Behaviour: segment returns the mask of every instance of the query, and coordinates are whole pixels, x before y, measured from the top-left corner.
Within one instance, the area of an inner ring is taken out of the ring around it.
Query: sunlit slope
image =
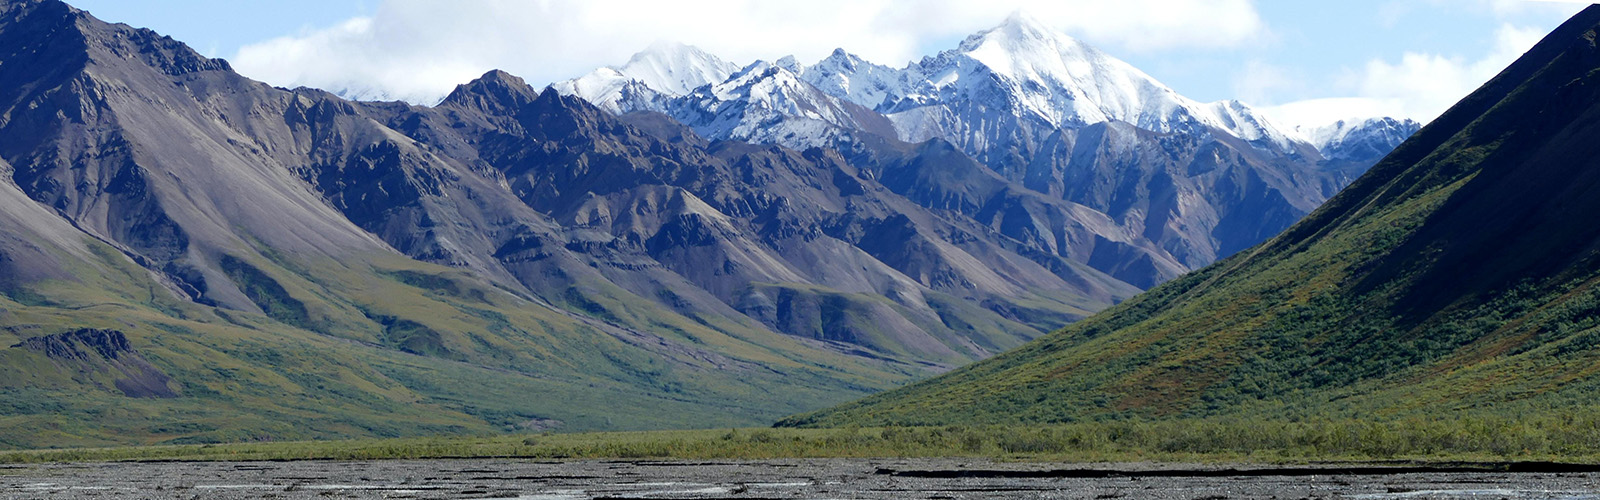
[[[1369,418],[1459,412],[1527,413],[1590,406],[1600,392],[1600,289],[1600,224],[1592,216],[1600,211],[1600,50],[1596,46],[1600,9],[1592,6],[1558,29],[1516,63],[1423,130],[1318,211],[1269,242],[1157,288],[1119,306],[1001,356],[925,382],[829,410],[788,418],[783,425],[922,424],[1065,421],[1127,417],[1172,418],[1231,414],[1278,418],[1333,416]]]
[[[616,305],[616,315],[649,315],[682,337],[659,337],[573,314],[509,294],[458,271],[391,256],[374,256],[363,265],[267,261],[234,264],[248,270],[245,289],[265,305],[265,313],[229,311],[173,299],[142,270],[101,244],[88,245],[100,258],[69,266],[89,272],[15,289],[0,304],[0,430],[0,446],[81,445],[471,433],[526,429],[625,429],[749,425],[775,418],[788,408],[825,404],[845,394],[869,392],[904,374],[862,367],[846,357],[793,346],[756,346],[659,311]],[[55,333],[76,328],[114,330],[126,334],[126,345],[96,343]],[[136,384],[154,377],[156,390]],[[615,304],[639,302],[619,297]]]
[[[985,226],[931,211],[882,188],[838,155],[657,137],[581,102],[494,71],[436,107],[351,102],[315,89],[280,89],[244,77],[167,36],[101,20],[55,0],[0,0],[0,447],[470,433],[509,430],[582,430],[759,425],[791,413],[836,404],[1017,345],[1137,291],[1131,286],[1060,256],[1037,255],[1004,238],[970,239]],[[874,246],[861,243],[884,228],[904,230]],[[850,217],[815,207],[861,207]]]

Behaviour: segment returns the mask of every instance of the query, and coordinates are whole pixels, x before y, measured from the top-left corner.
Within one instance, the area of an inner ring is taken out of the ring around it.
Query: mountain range
[[[1424,128],[1324,206],[1270,241],[1153,289],[1114,308],[1006,354],[915,385],[844,406],[786,420],[787,425],[849,425],[1053,422],[1132,418],[1253,417],[1277,420],[1344,418],[1360,421],[1469,415],[1516,417],[1553,412],[1592,413],[1600,386],[1600,315],[1600,227],[1585,217],[1600,205],[1600,24],[1600,6],[1591,6],[1561,26],[1509,67]],[[1337,141],[1351,137],[1336,127],[1326,135]]]
[[[461,85],[435,106],[354,101],[314,88],[273,88],[153,31],[106,23],[57,0],[0,0],[0,271],[0,446],[20,447],[465,433],[523,429],[579,430],[751,425],[849,400],[998,354],[1276,233],[1326,198],[1409,125],[1398,121],[1331,134],[1352,156],[1327,160],[1315,146],[1248,116],[1241,104],[1195,105],[1102,55],[1020,17],[962,43],[981,56],[1001,47],[1099,61],[1157,97],[1118,108],[1069,106],[1062,100],[1013,101],[1000,94],[1048,83],[1046,95],[1080,91],[1064,74],[997,70],[959,50],[924,61],[918,72],[950,67],[977,75],[956,86],[886,86],[871,108],[872,89],[809,82],[868,81],[894,73],[858,64],[800,68],[792,59],[735,68],[684,46],[659,45],[624,66],[541,90],[498,70]],[[906,131],[958,130],[980,121],[1001,127],[970,137],[919,137]],[[616,98],[574,97],[561,89],[603,89]],[[1004,107],[962,106],[984,96],[1005,101]]]
[[[1157,265],[1096,260],[1091,265],[1143,289],[1267,239],[1308,213],[1421,127],[1416,121],[1387,118],[1353,119],[1304,130],[1284,128],[1237,100],[1203,104],[1187,98],[1130,65],[1019,12],[997,27],[970,36],[956,47],[897,69],[872,63],[840,49],[809,67],[788,56],[775,62],[757,61],[740,68],[692,46],[656,43],[621,66],[604,68],[554,86],[564,94],[577,95],[615,114],[650,112],[667,114],[707,138],[781,145],[792,148],[827,147],[849,152],[872,136],[915,143],[938,139],[950,143],[1000,177],[1046,196],[1090,207],[1156,244],[1165,255]]]

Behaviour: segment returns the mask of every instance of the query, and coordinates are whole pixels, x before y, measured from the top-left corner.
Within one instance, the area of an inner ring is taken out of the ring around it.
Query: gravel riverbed
[[[1585,467],[1521,467],[1502,472],[1466,472],[1448,467],[1286,467],[1164,464],[1025,464],[956,459],[838,459],[682,462],[674,461],[591,461],[478,460],[234,462],[87,463],[0,466],[0,498],[258,499],[397,498],[434,499],[482,498],[541,500],[632,499],[977,499],[1000,498],[1126,499],[1339,498],[1376,499],[1450,498],[1493,499],[1600,499],[1600,473]]]

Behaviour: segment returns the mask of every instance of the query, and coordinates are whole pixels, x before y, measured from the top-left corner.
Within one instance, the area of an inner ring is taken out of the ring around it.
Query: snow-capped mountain
[[[417,103],[436,104],[440,97],[432,94],[420,92],[407,94],[393,92],[389,89],[376,85],[357,83],[350,83],[334,87],[328,91],[346,100],[368,102],[382,102],[403,101],[411,103]]]
[[[782,145],[797,149],[831,146],[855,131],[865,131],[885,136],[893,136],[895,132],[892,124],[880,114],[849,101],[832,96],[803,81],[796,71],[800,68],[791,57],[777,62],[757,61],[740,70],[721,83],[702,87],[685,96],[669,99],[663,111],[707,137]]]
[[[1398,119],[1387,117],[1370,118],[1351,118],[1320,126],[1296,126],[1295,131],[1317,148],[1326,160],[1345,161],[1370,159],[1375,161],[1388,153],[1420,129],[1422,124],[1410,119]]]
[[[915,142],[935,137],[955,138],[970,150],[983,151],[982,137],[962,137],[970,131],[1000,119],[1024,123],[1037,122],[1052,128],[1076,128],[1109,121],[1122,121],[1156,133],[1197,132],[1211,126],[1259,146],[1287,153],[1296,149],[1291,136],[1239,102],[1200,103],[1183,96],[1134,67],[1019,13],[1008,18],[1002,25],[968,37],[957,48],[920,61],[906,68],[901,88],[887,84],[890,100],[877,108],[894,119],[904,138]],[[917,111],[929,106],[974,108],[947,116],[944,111]]]
[[[1186,97],[1129,64],[1019,13],[997,26],[968,37],[956,47],[897,69],[869,62],[842,49],[809,66],[791,57],[753,63],[716,80],[724,66],[700,51],[650,49],[623,67],[605,69],[555,86],[615,112],[657,111],[687,125],[703,137],[782,145],[797,149],[819,146],[851,151],[866,134],[912,143],[941,139],[1017,187],[1094,209],[1156,243],[1183,265],[1196,268],[1275,235],[1323,202],[1414,131],[1398,121],[1390,128],[1347,127],[1320,135],[1280,126],[1252,107],[1233,100],[1204,103]],[[662,64],[629,73],[637,61],[676,61],[693,66],[680,71]],[[1111,269],[1144,264],[1107,257],[1097,268]],[[668,79],[667,75],[692,74],[694,79]]]
[[[957,47],[898,70],[866,61],[839,48],[815,65],[804,66],[791,56],[772,62],[759,61],[741,69],[690,45],[659,43],[632,57],[626,65],[604,68],[554,86],[564,94],[576,95],[614,113],[645,110],[665,112],[711,138],[751,140],[801,148],[828,144],[853,128],[879,132],[881,121],[856,107],[883,113],[894,126],[887,134],[913,143],[941,137],[989,164],[1014,154],[1011,138],[1038,138],[1057,128],[1073,129],[1109,121],[1121,121],[1158,133],[1219,131],[1284,155],[1297,153],[1305,143],[1238,101],[1202,103],[1187,98],[1130,65],[1019,13],[997,27],[970,36]],[[1005,154],[990,154],[997,147]]]
[[[841,49],[836,49],[833,53],[816,64],[805,68],[801,75],[802,79],[829,94],[875,110],[884,105],[891,96],[898,98],[907,94],[904,83],[905,75],[903,71],[872,63]]]
[[[553,84],[561,94],[576,95],[612,113],[622,113],[644,109],[657,110],[665,99],[688,94],[699,87],[725,81],[740,68],[698,48],[680,43],[659,42],[636,54],[623,66],[600,68],[582,77]]]

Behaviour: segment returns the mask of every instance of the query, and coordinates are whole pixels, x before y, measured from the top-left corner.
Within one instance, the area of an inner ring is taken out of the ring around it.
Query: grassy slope
[[[1007,460],[1097,462],[1164,461],[1168,462],[1291,463],[1338,461],[1499,462],[1520,461],[1600,462],[1600,422],[1593,414],[1567,414],[1528,419],[1486,417],[1411,419],[1387,422],[1325,421],[1290,422],[1248,419],[1083,423],[1042,426],[969,426],[818,429],[743,429],[444,437],[66,449],[0,452],[0,463],[171,460],[343,460],[514,457],[545,459],[736,459],[911,457],[972,457]]]
[[[862,395],[910,377],[917,370],[895,363],[869,363],[819,349],[791,338],[730,324],[702,323],[660,310],[650,302],[614,290],[591,293],[586,302],[610,310],[611,325],[515,297],[455,270],[392,256],[368,256],[362,264],[308,263],[267,253],[227,265],[234,280],[244,279],[266,314],[213,309],[178,300],[152,281],[147,273],[108,248],[94,243],[98,260],[76,264],[77,279],[45,282],[0,295],[0,447],[64,446],[493,433],[560,420],[562,430],[648,429],[765,424],[781,415]],[[24,339],[81,327],[113,328],[127,333],[135,349],[170,376],[182,396],[174,399],[129,399],[113,387],[114,373],[85,372],[16,345]],[[645,328],[661,337],[614,334],[617,324]]]
[[[783,424],[807,426],[1044,422],[1138,418],[1179,418],[1226,414],[1254,417],[1386,419],[1461,413],[1523,416],[1573,408],[1592,409],[1600,388],[1600,319],[1600,266],[1595,266],[1594,224],[1567,219],[1593,208],[1597,111],[1588,106],[1600,99],[1600,52],[1594,48],[1600,11],[1590,9],[1556,32],[1521,61],[1424,130],[1327,205],[1273,241],[1159,287],[1124,304],[1002,356],[922,383],[825,411],[789,418]]]

